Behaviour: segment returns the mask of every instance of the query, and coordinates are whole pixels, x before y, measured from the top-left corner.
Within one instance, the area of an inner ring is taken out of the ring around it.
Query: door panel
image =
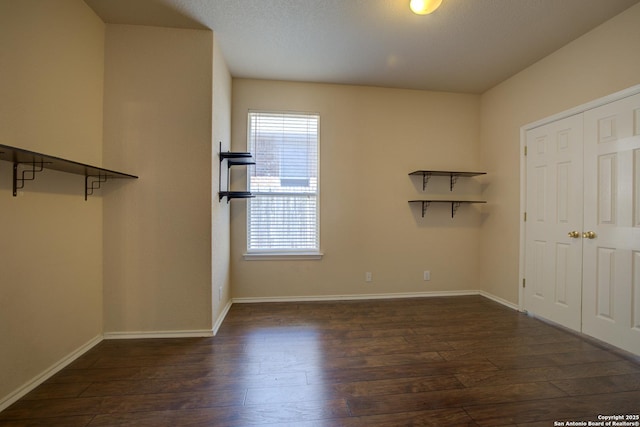
[[[635,190],[633,198],[633,204],[634,214],[633,227],[640,227],[640,149],[636,149],[634,152],[634,171],[633,186]],[[640,128],[637,134],[635,135],[640,135]],[[640,117],[638,117],[638,121],[640,121]],[[640,124],[636,125],[640,127]]]
[[[544,283],[545,285],[545,269],[546,249],[547,241],[534,241],[533,254],[533,263],[530,267],[533,273],[533,274],[528,275],[533,278],[533,283],[530,283],[530,288],[533,292],[533,296],[542,300],[545,298]],[[536,300],[531,300],[532,305]]]
[[[639,183],[640,153],[640,95],[636,95],[584,112],[584,184],[585,188],[584,231],[594,231],[593,238],[583,238],[583,332],[640,355],[640,329],[638,325],[640,302],[639,287],[640,217]]]
[[[605,224],[614,225],[616,221],[615,209],[616,205],[615,197],[617,193],[616,190],[616,182],[617,172],[616,168],[617,160],[617,155],[614,153],[599,156],[597,172],[598,174],[598,224]]]
[[[597,249],[597,267],[596,290],[596,306],[595,308],[596,314],[600,319],[610,320],[614,320],[614,301],[615,275],[615,266],[616,250],[611,248],[603,248],[601,247]]]
[[[527,210],[529,217],[526,223],[525,269],[526,285],[524,292],[524,307],[528,311],[576,330],[580,330],[582,256],[581,239],[569,237],[568,232],[582,230],[583,183],[582,156],[582,115],[578,115],[527,131]]]
[[[634,251],[632,256],[633,270],[632,293],[633,297],[632,302],[632,320],[631,327],[636,331],[640,331],[640,251]]]
[[[567,295],[571,285],[569,281],[570,275],[570,268],[569,261],[571,257],[571,246],[563,243],[558,243],[556,246],[556,268],[555,291],[555,297],[554,302],[567,308],[568,304]]]

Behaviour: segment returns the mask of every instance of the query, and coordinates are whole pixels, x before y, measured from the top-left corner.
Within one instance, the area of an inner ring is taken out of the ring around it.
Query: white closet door
[[[640,96],[639,94],[584,112],[584,165],[585,204],[584,231],[595,233],[583,239],[583,332],[619,347],[640,355]]]
[[[527,151],[527,214],[526,227],[524,308],[530,312],[578,331],[581,326],[582,247],[583,195],[582,141],[583,137],[582,113],[528,131],[526,137]]]

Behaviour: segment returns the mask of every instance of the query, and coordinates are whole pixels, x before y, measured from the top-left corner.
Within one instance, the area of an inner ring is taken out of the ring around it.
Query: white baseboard
[[[142,339],[165,338],[179,338],[202,337],[210,337],[215,335],[222,324],[232,304],[231,299],[223,309],[221,313],[216,320],[212,329],[194,330],[161,331],[146,331],[124,332],[104,332],[104,339],[108,340],[123,339]]]
[[[210,337],[214,335],[213,330],[206,329],[202,330],[153,331],[118,332],[104,332],[104,340],[121,339],[143,339],[166,338],[179,338],[202,337]]]
[[[275,297],[233,298],[233,303],[249,303],[272,302],[298,302],[321,301],[359,300],[384,299],[413,298],[438,297],[447,296],[457,296],[480,295],[479,291],[475,290],[467,290],[465,291],[442,291],[424,292],[402,293],[361,294],[341,295],[305,296]]]
[[[213,328],[213,335],[215,336],[227,315],[234,301],[230,300],[229,300],[216,321]]]
[[[480,295],[493,301],[503,305],[516,311],[520,311],[518,304],[515,304],[508,301],[502,298],[496,296],[484,291],[479,291],[479,295]]]
[[[479,295],[512,309],[518,311],[518,305],[484,291],[478,290],[463,290],[461,291],[441,291],[408,293],[394,293],[372,294],[344,295],[310,296],[270,297],[238,298],[231,299],[233,303],[250,303],[273,302],[299,302],[322,301],[359,300],[384,299],[411,298],[445,297],[450,296],[462,296]]]
[[[98,335],[68,355],[63,358],[35,377],[4,398],[0,399],[0,413],[14,403],[47,380],[101,342],[103,339],[102,335]]]
[[[254,297],[242,298],[233,298],[232,302],[241,304],[246,303],[284,302],[302,302],[325,301],[363,300],[380,299],[415,298],[446,296],[477,295],[478,291],[444,291],[442,292],[397,293],[365,294],[308,296]]]

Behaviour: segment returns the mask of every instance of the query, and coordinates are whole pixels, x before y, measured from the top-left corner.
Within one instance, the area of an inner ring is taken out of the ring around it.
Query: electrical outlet
[[[366,272],[365,275],[365,281],[367,282],[371,282],[372,280],[372,273],[370,272]]]
[[[223,292],[223,289],[221,285],[219,288],[219,301],[221,301]]]
[[[429,281],[430,279],[430,271],[425,270],[423,273],[423,277],[424,281]]]

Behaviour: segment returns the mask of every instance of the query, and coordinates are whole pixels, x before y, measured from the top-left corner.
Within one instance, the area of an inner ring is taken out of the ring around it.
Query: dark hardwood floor
[[[640,362],[629,356],[504,307],[480,296],[414,299],[299,303],[237,304],[232,307],[216,338],[104,341],[0,414],[0,426],[285,426],[308,427],[333,426],[553,426],[555,421],[598,421],[598,415],[632,415],[640,413]]]

